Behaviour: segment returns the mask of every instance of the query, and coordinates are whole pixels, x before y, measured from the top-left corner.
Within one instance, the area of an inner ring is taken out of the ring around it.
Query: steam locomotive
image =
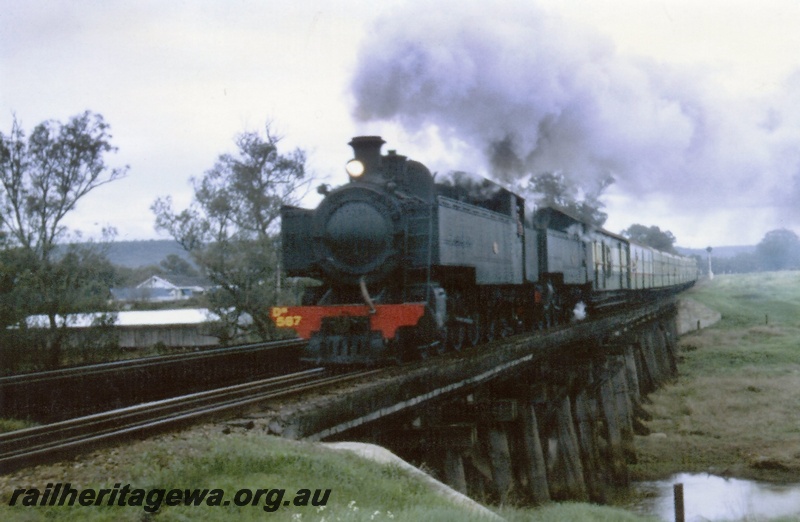
[[[270,315],[278,328],[291,328],[308,341],[303,358],[316,364],[369,365],[408,360],[476,344],[519,331],[541,329],[569,319],[574,309],[639,298],[649,291],[689,286],[696,279],[696,261],[632,243],[624,237],[590,226],[575,217],[550,207],[527,213],[523,198],[488,180],[457,172],[437,180],[423,164],[392,151],[382,155],[383,138],[363,135],[349,142],[356,156],[346,166],[350,182],[333,190],[322,187],[324,198],[315,210],[286,206],[281,209],[283,263],[287,276],[317,278],[323,285],[307,290],[302,305],[272,307]]]

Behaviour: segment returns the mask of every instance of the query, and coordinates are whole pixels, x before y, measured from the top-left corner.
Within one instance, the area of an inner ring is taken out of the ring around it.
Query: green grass
[[[723,329],[762,326],[768,321],[770,325],[777,325],[800,328],[800,272],[794,271],[774,272],[715,276],[713,282],[700,285],[686,295],[722,313],[723,319],[716,327]]]
[[[800,425],[797,421],[797,413],[800,409],[800,272],[767,273],[721,276],[688,292],[686,296],[720,312],[723,319],[710,328],[684,336],[680,342],[682,360],[677,381],[652,394],[647,408],[655,418],[649,424],[650,429],[667,437],[641,437],[636,440],[641,462],[634,467],[634,475],[640,478],[658,478],[681,471],[708,471],[769,480],[789,480],[800,471]]]
[[[29,421],[14,419],[0,419],[0,433],[3,433],[15,431],[34,426],[37,424]]]
[[[712,283],[703,285],[686,295],[722,313],[722,320],[711,328],[700,333],[687,336],[683,339],[683,345],[687,352],[687,364],[681,368],[681,374],[689,376],[731,372],[740,373],[749,369],[761,371],[784,373],[791,370],[800,360],[800,276],[800,272],[772,272],[768,273],[718,276]]]
[[[441,520],[483,520],[451,504],[396,466],[379,466],[350,454],[338,452],[310,444],[298,443],[253,433],[208,438],[192,437],[175,444],[144,444],[134,464],[128,469],[117,469],[117,473],[104,480],[96,481],[105,473],[100,469],[94,481],[80,484],[73,480],[73,488],[112,488],[114,483],[131,484],[131,488],[152,489],[220,488],[230,501],[236,491],[246,488],[285,489],[288,498],[299,489],[332,490],[326,506],[279,507],[275,512],[265,512],[263,502],[256,506],[162,506],[156,515],[147,515],[142,507],[99,506],[83,507],[37,507],[7,506],[12,491],[0,491],[0,520],[145,520],[155,516],[160,520],[262,520],[266,517],[272,520],[402,520],[419,519],[419,513],[432,512]]]

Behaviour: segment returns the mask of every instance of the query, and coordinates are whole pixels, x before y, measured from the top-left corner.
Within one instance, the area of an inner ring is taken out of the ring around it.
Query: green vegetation
[[[795,480],[800,469],[800,426],[797,422],[797,413],[800,409],[800,272],[773,272],[742,275],[721,276],[686,293],[692,298],[722,313],[722,320],[712,327],[683,337],[680,343],[682,360],[677,381],[650,395],[651,404],[645,406],[655,418],[648,425],[658,435],[638,438],[639,464],[633,468],[637,478],[658,478],[681,471],[711,472],[749,478],[773,480]]]
[[[107,321],[87,329],[88,334],[77,339],[72,327],[76,313],[115,312],[117,304],[110,299],[110,289],[134,286],[153,274],[165,275],[181,286],[209,286],[214,288],[200,300],[182,304],[209,307],[221,318],[219,332],[222,343],[278,338],[267,312],[271,303],[288,301],[268,281],[277,281],[277,224],[281,205],[297,202],[311,181],[305,170],[305,152],[298,150],[278,155],[278,138],[266,127],[266,138],[250,131],[237,136],[238,155],[223,154],[205,176],[194,180],[195,198],[190,208],[176,213],[168,196],[154,203],[157,227],[170,233],[176,241],[165,244],[150,242],[130,243],[132,252],[122,258],[133,264],[138,257],[137,251],[161,247],[163,260],[158,266],[116,266],[109,261],[110,243],[117,231],[105,227],[101,242],[80,243],[80,231],[70,231],[64,223],[79,201],[96,188],[126,176],[129,167],[111,168],[105,161],[118,150],[111,142],[110,128],[101,115],[87,111],[63,123],[51,120],[40,123],[28,135],[15,117],[8,135],[0,131],[0,348],[0,373],[8,374],[55,369],[74,363],[93,362],[112,356],[116,346],[113,326]],[[91,348],[84,354],[73,356],[75,344]],[[40,321],[30,324],[32,315]]]
[[[15,431],[34,426],[36,424],[31,422],[22,420],[12,419],[0,419],[0,433],[3,433]]]
[[[765,324],[765,315],[770,316],[770,322],[775,325],[800,327],[800,271],[786,271],[741,275],[717,276],[712,283],[702,285],[692,291],[689,296],[723,313],[723,320],[718,326],[719,330],[740,326],[759,326]]]

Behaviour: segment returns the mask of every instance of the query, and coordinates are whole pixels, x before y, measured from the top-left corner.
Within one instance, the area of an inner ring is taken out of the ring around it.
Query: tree
[[[573,215],[594,226],[601,227],[605,222],[608,216],[602,209],[605,205],[599,200],[602,194],[614,181],[613,177],[607,176],[599,180],[595,185],[588,190],[583,189],[565,177],[562,173],[554,172],[547,172],[530,177],[527,191],[533,195],[534,201],[539,207],[553,207]]]
[[[51,366],[58,366],[67,314],[89,310],[105,303],[108,291],[104,257],[96,245],[58,250],[59,244],[66,239],[68,230],[62,222],[81,199],[96,188],[124,176],[128,168],[109,168],[105,162],[106,156],[118,150],[112,144],[108,126],[101,116],[87,111],[64,124],[54,121],[47,121],[37,125],[28,138],[15,116],[9,136],[0,133],[0,245],[3,251],[0,267],[0,294],[3,322],[25,328],[24,319],[31,314],[44,314],[47,318],[50,332],[47,340]],[[113,236],[113,230],[108,229],[103,233],[108,237]]]
[[[778,229],[768,232],[756,247],[756,251],[761,260],[762,267],[766,270],[774,270],[791,269],[800,267],[800,240],[797,235],[793,231],[786,229]]]
[[[652,226],[648,227],[640,224],[634,224],[621,232],[623,236],[637,243],[654,248],[658,250],[674,254],[678,254],[674,246],[676,239],[672,232],[667,230],[663,231],[657,226]]]
[[[4,332],[10,327],[20,324],[26,317],[29,312],[30,304],[34,300],[33,285],[29,284],[31,273],[31,267],[35,265],[36,260],[30,253],[20,249],[5,249],[0,250],[0,332]]]
[[[228,333],[241,329],[262,339],[268,339],[275,334],[268,310],[277,300],[276,288],[278,257],[277,227],[281,205],[296,204],[311,180],[306,176],[305,153],[298,149],[286,154],[279,153],[278,144],[281,138],[273,134],[267,122],[264,135],[254,132],[242,133],[236,137],[237,155],[222,154],[212,168],[200,179],[193,178],[194,198],[189,208],[179,212],[173,211],[171,197],[158,198],[153,205],[157,229],[168,232],[189,254],[215,287],[209,294],[210,306],[223,319]]]
[[[762,269],[761,259],[756,252],[740,252],[735,255],[727,258],[716,256],[712,258],[712,269],[714,274],[733,273],[746,273],[758,271]]]
[[[3,190],[0,202],[0,224],[10,243],[36,253],[39,259],[49,260],[57,243],[67,233],[62,221],[68,213],[75,209],[78,201],[96,188],[124,176],[128,167],[111,169],[105,165],[104,156],[117,150],[110,142],[109,127],[101,116],[87,111],[64,124],[54,121],[44,122],[36,126],[28,140],[15,117],[9,137],[0,133],[0,181]]]

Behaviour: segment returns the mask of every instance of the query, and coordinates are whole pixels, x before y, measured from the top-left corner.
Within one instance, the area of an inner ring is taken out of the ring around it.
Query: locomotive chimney
[[[349,144],[354,149],[355,158],[364,164],[366,174],[381,170],[381,147],[385,142],[380,136],[361,136],[353,138]]]

